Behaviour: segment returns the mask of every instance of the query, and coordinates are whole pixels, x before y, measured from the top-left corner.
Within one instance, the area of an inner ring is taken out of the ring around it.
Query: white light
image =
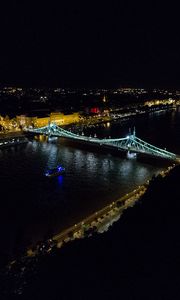
[[[125,138],[128,138],[129,140],[129,135]]]

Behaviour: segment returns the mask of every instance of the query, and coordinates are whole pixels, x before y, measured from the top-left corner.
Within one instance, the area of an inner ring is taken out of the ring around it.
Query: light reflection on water
[[[61,187],[63,185],[64,177],[63,175],[59,175],[58,178],[58,182]]]

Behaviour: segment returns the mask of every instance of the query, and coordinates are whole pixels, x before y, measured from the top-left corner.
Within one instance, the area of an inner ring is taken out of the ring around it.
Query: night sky
[[[0,30],[1,34],[0,53],[0,83],[5,84],[52,86],[87,87],[117,87],[122,86],[157,87],[180,87],[180,39],[179,10],[169,0],[169,5],[163,3],[162,5],[144,0],[144,4],[134,1],[110,1],[99,4],[89,1],[79,2],[75,1],[57,2],[50,1],[46,4],[39,2],[33,5],[31,1],[11,1],[1,4],[0,15]]]

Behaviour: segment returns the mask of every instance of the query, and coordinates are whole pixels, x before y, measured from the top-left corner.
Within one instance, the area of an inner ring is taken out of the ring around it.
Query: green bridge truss
[[[176,154],[170,152],[163,149],[159,148],[144,141],[137,137],[134,130],[133,134],[131,134],[124,138],[117,138],[113,139],[109,138],[100,139],[93,137],[88,137],[83,135],[79,135],[66,130],[58,126],[54,123],[50,123],[49,125],[44,127],[32,129],[27,129],[24,131],[35,133],[42,134],[50,136],[63,137],[81,141],[85,141],[91,143],[92,143],[103,146],[104,145],[117,148],[123,150],[129,151],[137,153],[149,154],[150,155],[159,157],[176,161],[179,161],[180,159]]]

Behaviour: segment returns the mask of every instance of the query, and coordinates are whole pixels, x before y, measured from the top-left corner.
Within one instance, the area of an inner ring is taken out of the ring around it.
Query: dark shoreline
[[[104,284],[104,280],[102,276],[103,269],[97,267],[102,264],[105,259],[108,272],[112,276],[108,276],[110,284],[114,284],[112,280],[116,280],[116,276],[120,275],[122,281],[127,285],[132,275],[140,279],[144,272],[149,272],[149,265],[147,259],[153,264],[152,259],[156,261],[159,255],[160,248],[164,246],[164,238],[171,240],[171,235],[164,236],[163,232],[168,226],[172,226],[175,230],[174,224],[179,224],[177,207],[179,207],[178,201],[180,194],[178,187],[178,179],[180,175],[180,166],[178,165],[165,177],[158,176],[153,178],[146,192],[135,206],[125,211],[119,221],[114,224],[106,234],[95,234],[90,238],[85,238],[82,240],[77,240],[72,242],[61,249],[54,247],[50,254],[44,253],[40,254],[39,257],[30,258],[20,261],[16,264],[11,266],[11,269],[1,272],[1,276],[3,280],[5,294],[7,295],[24,293],[25,299],[30,299],[29,297],[35,296],[37,292],[45,296],[46,292],[50,290],[54,285],[53,280],[60,280],[60,288],[63,294],[67,292],[64,289],[67,284],[73,285],[73,280],[77,283],[81,273],[88,275],[86,271],[92,268],[98,273],[94,275],[94,279],[99,280],[100,286]],[[172,192],[172,186],[174,189],[174,203],[168,206],[169,196]],[[136,249],[139,258],[136,262],[135,253],[128,248],[129,246]],[[166,254],[172,253],[171,244],[167,245],[167,252],[164,248]],[[158,271],[154,270],[150,281],[155,279]],[[43,287],[44,280],[48,280],[50,287]],[[8,291],[9,283],[13,283],[14,287],[12,291]],[[89,287],[82,277],[81,279],[87,291]],[[136,267],[136,265],[145,265],[144,271]],[[58,265],[61,266],[61,274],[58,275]],[[167,262],[163,262],[162,273]],[[95,259],[98,254],[98,266]],[[76,275],[72,279],[71,272]],[[117,269],[112,266],[115,262]],[[70,276],[67,283],[67,277],[68,273]],[[148,250],[146,243],[150,244]],[[110,263],[105,258],[109,257]],[[113,250],[113,256],[109,255]],[[26,281],[25,290],[23,287]],[[132,257],[128,257],[131,252]],[[120,272],[118,266],[122,268]],[[146,292],[142,288],[141,292]],[[112,295],[115,292],[111,290]],[[75,263],[77,259],[78,264]],[[126,274],[124,278],[124,271]],[[131,270],[135,267],[134,271]]]
[[[16,136],[16,135],[12,137],[8,136],[10,137],[0,137],[0,149],[18,145],[28,143],[28,141],[27,137],[23,136],[25,135],[20,135]]]

